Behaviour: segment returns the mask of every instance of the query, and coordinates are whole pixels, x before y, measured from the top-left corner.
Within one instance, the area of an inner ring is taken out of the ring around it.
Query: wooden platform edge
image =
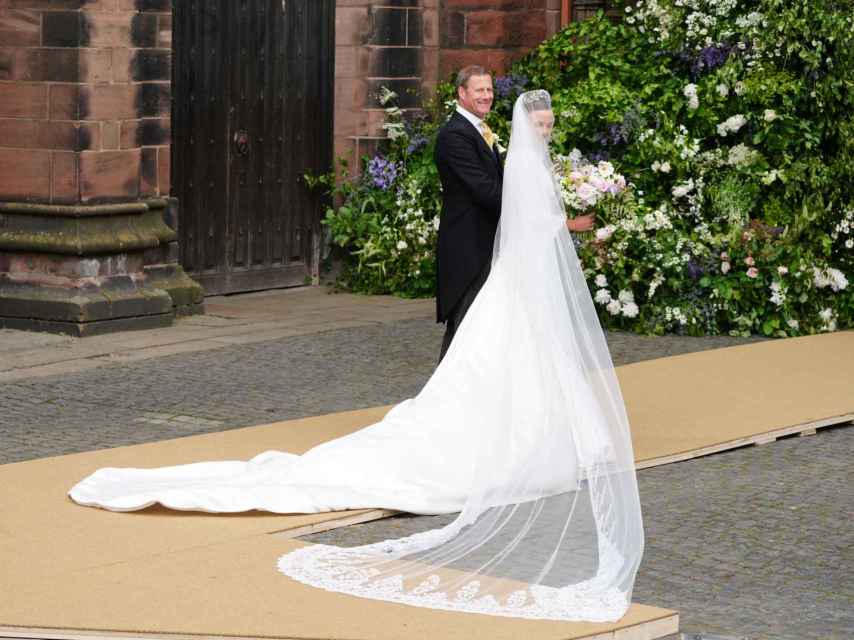
[[[371,509],[371,510],[351,515],[347,512],[343,512],[341,517],[313,524],[289,528],[268,532],[268,535],[288,539],[334,530],[335,529],[377,520],[400,514],[400,512],[391,510],[379,509]]]
[[[9,627],[0,625],[0,638],[22,640],[260,640],[258,636],[213,635],[198,634],[176,634],[87,630],[79,629],[62,629],[19,627]],[[575,636],[573,640],[654,640],[678,633],[679,629],[679,612],[670,612],[666,615],[626,627],[582,637]],[[282,635],[273,637],[277,640],[311,640],[303,637]]]
[[[725,451],[749,445],[767,444],[775,441],[780,438],[797,434],[802,436],[815,435],[819,429],[834,426],[842,426],[854,422],[854,413],[850,413],[805,423],[786,427],[768,432],[753,435],[674,454],[641,460],[636,463],[636,469],[639,470],[687,460]]]

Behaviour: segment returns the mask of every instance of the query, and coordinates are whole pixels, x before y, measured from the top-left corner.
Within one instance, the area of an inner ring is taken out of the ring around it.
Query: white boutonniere
[[[506,154],[507,149],[502,143],[502,141],[499,135],[493,132],[495,146],[496,146],[500,154]]]

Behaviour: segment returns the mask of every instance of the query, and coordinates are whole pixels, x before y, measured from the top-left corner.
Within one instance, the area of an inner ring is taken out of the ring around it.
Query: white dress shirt
[[[476,129],[483,135],[483,120],[458,104],[457,103],[456,111],[459,113],[475,126]]]

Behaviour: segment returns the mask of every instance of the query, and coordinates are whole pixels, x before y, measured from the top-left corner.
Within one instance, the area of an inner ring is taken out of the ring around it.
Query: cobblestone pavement
[[[808,438],[794,438],[641,471],[639,481],[646,531],[646,551],[636,585],[635,600],[680,610],[683,630],[776,640],[841,640],[854,637],[854,583],[850,578],[853,544],[854,488],[850,461],[854,452],[854,428],[834,428]],[[0,463],[156,440],[394,402],[415,394],[434,367],[442,330],[428,318],[327,332],[104,366],[73,374],[20,380],[0,385]],[[615,332],[608,337],[615,363],[622,364],[661,356],[744,343],[737,339],[648,338]],[[403,516],[309,537],[313,541],[349,545],[402,535],[441,523],[441,518]]]

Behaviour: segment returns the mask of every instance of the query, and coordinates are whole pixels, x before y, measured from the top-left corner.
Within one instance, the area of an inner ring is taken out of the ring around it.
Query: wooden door
[[[205,287],[207,295],[298,285],[311,281],[317,276],[319,222],[324,204],[319,195],[308,190],[301,177],[308,171],[319,173],[329,170],[332,160],[335,0],[176,0],[173,4],[172,192],[180,200],[179,253],[182,266]]]

